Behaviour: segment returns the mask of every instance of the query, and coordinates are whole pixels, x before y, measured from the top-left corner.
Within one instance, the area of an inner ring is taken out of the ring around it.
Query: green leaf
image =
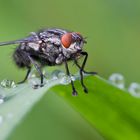
[[[53,88],[52,90],[61,96],[65,101],[69,103],[69,105],[73,107],[73,109],[80,113],[88,123],[89,123],[94,127],[103,135],[105,139],[110,140],[108,139],[114,140],[135,139],[135,140],[140,138],[140,132],[139,134],[140,126],[140,114],[139,110],[140,106],[140,99],[131,96],[127,91],[121,90],[115,87],[105,80],[101,78],[98,76],[91,76],[84,79],[89,91],[89,94],[84,94],[83,90],[82,92],[82,87],[79,86],[79,81],[75,82],[79,95],[80,96],[76,97],[71,96],[71,87],[69,86],[66,87],[62,86],[58,86]]]
[[[50,81],[48,85],[42,88],[36,89],[37,90],[32,89],[29,84],[26,84],[18,85],[18,87],[9,89],[4,89],[2,95],[6,95],[4,103],[0,105],[0,139],[3,140],[8,137],[9,134],[16,126],[21,120],[26,113],[32,108],[34,104],[40,100],[40,99],[49,88],[59,83],[59,81],[57,80],[53,81]]]
[[[115,87],[103,79],[98,76],[89,76],[84,79],[89,91],[89,95],[84,93],[79,81],[74,82],[79,95],[75,97],[71,95],[72,90],[70,85],[63,86],[59,85],[52,88],[48,91],[47,100],[44,104],[41,114],[41,109],[37,103],[48,89],[53,86],[59,84],[59,80],[50,81],[48,85],[42,88],[36,90],[32,89],[29,85],[25,84],[18,87],[18,89],[13,89],[9,91],[11,95],[8,100],[4,103],[0,105],[0,116],[3,116],[3,121],[0,125],[0,140],[9,137],[10,140],[14,140],[18,139],[22,140],[26,139],[27,133],[29,139],[39,139],[40,133],[43,138],[48,139],[65,139],[72,140],[70,139],[82,140],[86,139],[93,140],[102,140],[103,138],[108,139],[118,140],[131,139],[138,139],[140,136],[139,131],[140,117],[140,113],[138,112],[140,105],[139,99],[133,97],[127,92],[119,89]],[[25,119],[22,119],[30,110],[30,114],[26,116],[32,116]],[[13,92],[18,94],[12,96]],[[35,108],[31,108],[36,104]],[[17,124],[22,124],[17,127]],[[13,133],[10,134],[11,130]],[[19,129],[15,129],[16,127]],[[46,113],[43,112],[46,111]]]
[[[32,108],[41,98],[49,88],[55,85],[60,84],[61,78],[53,80],[52,79],[47,82],[47,83],[48,84],[41,88],[37,89],[33,89],[30,84],[25,83],[27,84],[18,85],[18,87],[9,89],[4,89],[4,91],[3,95],[6,95],[4,103],[0,105],[0,139],[3,140],[9,137],[10,134],[17,126],[20,123],[24,120],[23,118]],[[97,133],[95,129],[88,124],[78,113],[69,106],[68,107],[67,103],[62,100],[58,98],[58,96],[52,94],[50,95],[54,98],[50,99],[53,103],[57,105],[59,109],[67,112],[67,114],[63,113],[62,111],[61,115],[58,111],[59,110],[53,109],[56,111],[52,114],[58,119],[58,122],[56,120],[56,124],[50,124],[50,126],[48,126],[48,130],[54,125],[54,129],[56,127],[59,122],[61,122],[62,127],[64,130],[62,131],[66,134],[70,132],[71,134],[70,138],[76,138],[80,140],[86,138],[84,137],[89,137],[90,139],[94,138],[98,140],[102,140],[103,138]],[[73,124],[66,125],[66,122],[71,122],[75,123],[75,120],[78,124],[78,126],[73,127]],[[64,116],[67,118],[63,121],[61,120],[63,119],[59,116]],[[55,139],[59,136],[54,135]],[[83,133],[83,136],[78,134]],[[53,110],[51,106],[50,110]],[[70,128],[72,128],[72,131],[70,131]],[[79,127],[80,125],[80,129],[79,131]],[[21,137],[20,140],[22,139]]]

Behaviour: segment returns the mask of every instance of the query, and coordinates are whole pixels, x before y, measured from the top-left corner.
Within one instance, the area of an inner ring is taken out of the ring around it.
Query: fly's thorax
[[[40,47],[40,43],[33,42],[29,42],[28,45],[28,47],[34,50],[35,51],[39,51]]]
[[[43,42],[50,43],[51,43],[58,46],[61,44],[60,37],[60,35],[57,35],[53,33],[51,33],[48,31],[43,31],[45,32],[41,32],[39,33],[39,37]]]

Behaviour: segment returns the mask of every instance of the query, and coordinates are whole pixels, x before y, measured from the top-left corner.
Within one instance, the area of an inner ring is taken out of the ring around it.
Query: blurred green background
[[[136,82],[140,82],[139,74],[140,64],[139,66],[140,54],[140,0],[89,0],[84,1],[76,0],[78,1],[72,0],[68,1],[62,0],[57,1],[55,0],[0,0],[0,42],[23,38],[29,34],[29,32],[36,31],[42,28],[53,27],[57,27],[69,29],[75,31],[81,32],[87,39],[88,44],[85,45],[85,49],[89,54],[89,58],[86,66],[87,70],[93,71],[97,71],[101,77],[107,78],[110,74],[118,72],[123,74],[126,80],[127,85],[134,81]],[[17,81],[21,80],[26,72],[25,70],[20,70],[13,64],[12,59],[12,54],[16,46],[14,45],[12,46],[6,46],[0,47],[0,81],[4,78],[17,80]]]
[[[102,76],[106,78],[112,73],[118,72],[123,74],[126,78],[126,82],[129,83],[133,81],[140,82],[139,75],[140,46],[139,48],[140,40],[140,0],[89,0],[84,1],[76,0],[78,1],[72,0],[68,1],[62,0],[57,1],[47,0],[35,0],[37,1],[29,0],[0,0],[0,41],[4,41],[16,39],[25,37],[30,33],[28,32],[36,31],[41,28],[54,27],[59,27],[81,32],[87,39],[88,43],[85,47],[85,50],[89,52],[89,58],[87,64],[87,69],[96,71]],[[5,47],[0,47],[1,54],[0,63],[2,66],[0,72],[0,78],[9,77],[7,78],[15,79],[15,71],[18,76],[17,80],[21,79],[22,75],[21,76],[22,71],[18,71],[15,66],[11,63],[12,59],[10,58],[12,54],[14,46],[6,46],[10,49],[5,49]],[[5,71],[6,68],[9,71]]]

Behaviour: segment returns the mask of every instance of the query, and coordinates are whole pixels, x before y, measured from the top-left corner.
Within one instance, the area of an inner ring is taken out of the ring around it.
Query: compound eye
[[[69,48],[72,42],[72,34],[71,33],[67,33],[65,34],[61,37],[61,41],[62,45],[66,48]]]

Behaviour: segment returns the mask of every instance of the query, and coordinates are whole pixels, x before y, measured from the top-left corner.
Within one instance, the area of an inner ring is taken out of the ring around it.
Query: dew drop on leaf
[[[60,84],[66,85],[70,83],[71,81],[71,77],[69,76],[64,76],[64,77],[60,79]]]
[[[72,81],[70,80],[75,81],[76,80],[75,76],[71,75],[72,76],[67,76],[63,71],[59,70],[56,70],[52,72],[52,79],[54,80],[56,80],[54,79],[59,80],[60,84],[66,85],[70,83]]]
[[[118,73],[114,73],[109,77],[109,81],[116,86],[121,89],[124,89],[125,87],[125,83],[124,76]]]
[[[69,80],[64,72],[60,70],[54,70],[51,75],[51,79],[54,80],[59,80],[60,84],[68,85],[66,84],[69,83]]]
[[[40,85],[41,83],[40,74],[39,76],[38,72],[34,69],[33,68],[29,75],[27,80],[29,84],[33,89],[37,89],[41,87]],[[44,77],[44,79],[43,84],[47,83],[46,82]]]
[[[12,80],[11,80],[6,79],[2,80],[0,84],[2,86],[0,87],[7,88],[15,88],[16,86],[15,82]]]
[[[53,80],[63,78],[65,75],[66,74],[62,71],[60,70],[54,70],[51,75],[51,79],[55,79]]]
[[[139,84],[135,82],[133,83],[131,83],[128,89],[128,90],[132,96],[139,97],[140,99],[140,84]]]
[[[31,77],[33,78],[28,78],[28,82],[30,86],[34,89],[36,89],[40,87],[40,79],[35,77]]]

